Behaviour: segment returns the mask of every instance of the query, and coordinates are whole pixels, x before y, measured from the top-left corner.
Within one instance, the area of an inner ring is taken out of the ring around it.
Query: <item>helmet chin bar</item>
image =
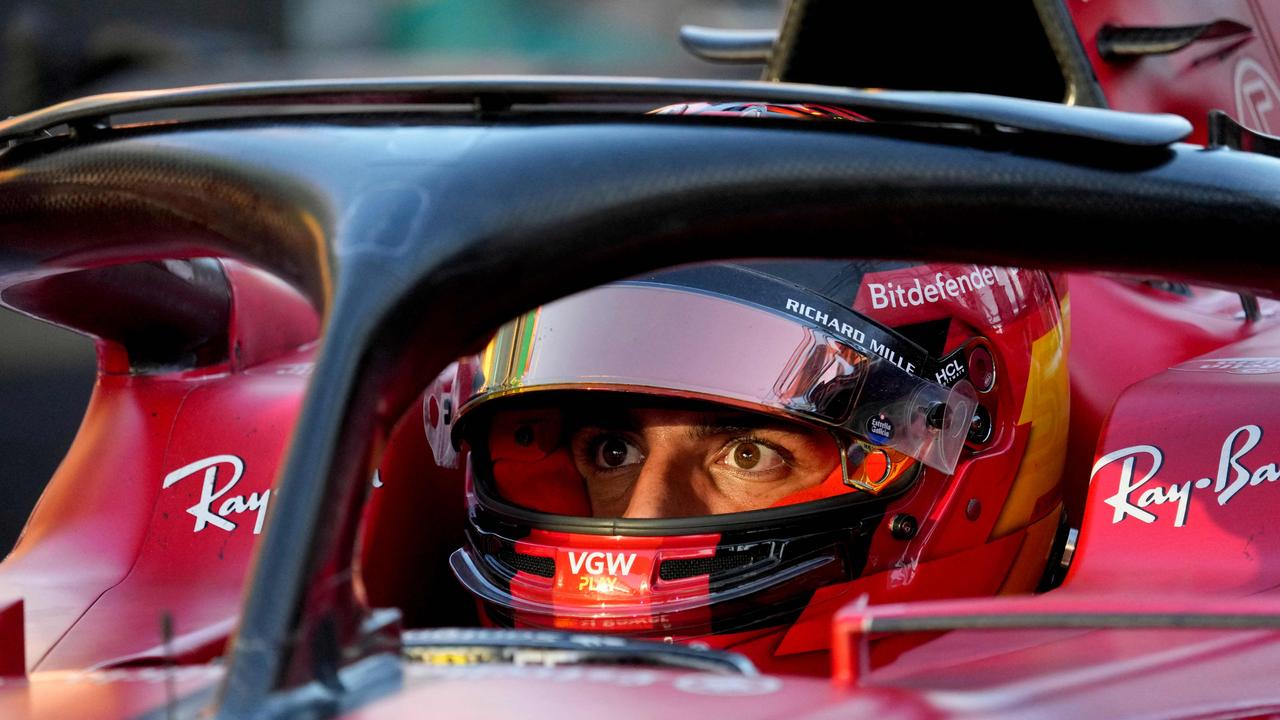
[[[512,594],[513,584],[525,583],[524,574],[501,576],[501,582],[494,582],[494,573],[483,570],[484,559],[477,556],[470,547],[463,547],[449,557],[450,568],[466,589],[481,599],[522,616],[526,622],[554,628],[556,618],[592,619],[646,617],[660,613],[670,618],[703,609],[714,603],[725,603],[756,596],[772,587],[783,586],[816,574],[845,578],[845,571],[835,569],[842,563],[834,553],[817,552],[792,565],[784,566],[776,572],[759,575],[753,579],[711,592],[703,587],[692,593],[687,586],[666,590],[646,586],[642,593],[618,591],[619,585],[610,586],[613,597],[606,601],[597,597],[594,602],[554,602],[548,593],[551,583],[532,583],[537,587],[523,597]],[[611,559],[630,560],[633,564],[622,569],[633,570],[638,548],[624,547],[618,551],[607,554],[585,548],[580,552],[582,562],[600,561],[606,563]],[[651,559],[647,571],[656,568],[662,562],[656,557]],[[711,539],[708,547],[715,548],[715,541]],[[766,556],[763,564],[774,563]],[[607,592],[592,590],[604,597]],[[602,573],[611,569],[602,565]],[[604,559],[590,557],[604,554]]]

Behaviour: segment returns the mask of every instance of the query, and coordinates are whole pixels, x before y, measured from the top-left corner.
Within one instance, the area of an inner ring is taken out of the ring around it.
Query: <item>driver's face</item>
[[[575,465],[584,478],[594,517],[667,518],[729,513],[767,508],[792,493],[821,484],[839,465],[839,454],[832,437],[822,430],[746,413],[634,407],[585,413],[570,430],[570,447]]]

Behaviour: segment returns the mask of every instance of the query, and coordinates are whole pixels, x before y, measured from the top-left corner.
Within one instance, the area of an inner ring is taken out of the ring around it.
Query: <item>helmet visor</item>
[[[967,382],[948,388],[908,372],[893,361],[893,351],[876,353],[873,333],[885,331],[852,313],[838,318],[819,313],[821,325],[787,310],[793,301],[775,309],[716,294],[664,285],[626,282],[597,288],[540,308],[502,326],[478,361],[473,382],[474,394],[463,407],[463,424],[485,403],[498,398],[557,390],[607,391],[711,402],[778,417],[834,433],[848,451],[856,442],[908,456],[948,473],[954,469],[977,400]],[[606,447],[602,459],[626,458],[626,449]],[[613,395],[600,394],[599,403],[608,404]]]

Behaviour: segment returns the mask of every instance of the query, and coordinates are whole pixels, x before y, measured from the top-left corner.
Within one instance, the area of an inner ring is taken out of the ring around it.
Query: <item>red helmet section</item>
[[[881,497],[850,489],[839,470],[819,484],[775,502],[773,509],[683,522],[590,519],[590,504],[556,423],[528,424],[516,413],[486,413],[488,444],[471,481],[468,544],[452,560],[454,571],[482,602],[486,623],[613,632],[700,642],[746,652],[765,670],[825,673],[831,615],[842,605],[863,595],[874,602],[1032,591],[1041,579],[1062,512],[1060,481],[1066,437],[1065,303],[1047,274],[1013,269],[950,264],[863,263],[860,276],[844,289],[846,306],[928,349],[931,379],[941,384],[969,377],[975,383],[979,405],[970,439],[952,475],[913,463],[909,481]]]

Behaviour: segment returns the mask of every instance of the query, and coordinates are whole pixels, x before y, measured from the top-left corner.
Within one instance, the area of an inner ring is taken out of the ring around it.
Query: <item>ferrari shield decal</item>
[[[1237,114],[1243,124],[1269,134],[1273,134],[1280,130],[1280,88],[1265,67],[1253,59],[1244,57],[1237,63],[1234,73],[1235,98]]]

